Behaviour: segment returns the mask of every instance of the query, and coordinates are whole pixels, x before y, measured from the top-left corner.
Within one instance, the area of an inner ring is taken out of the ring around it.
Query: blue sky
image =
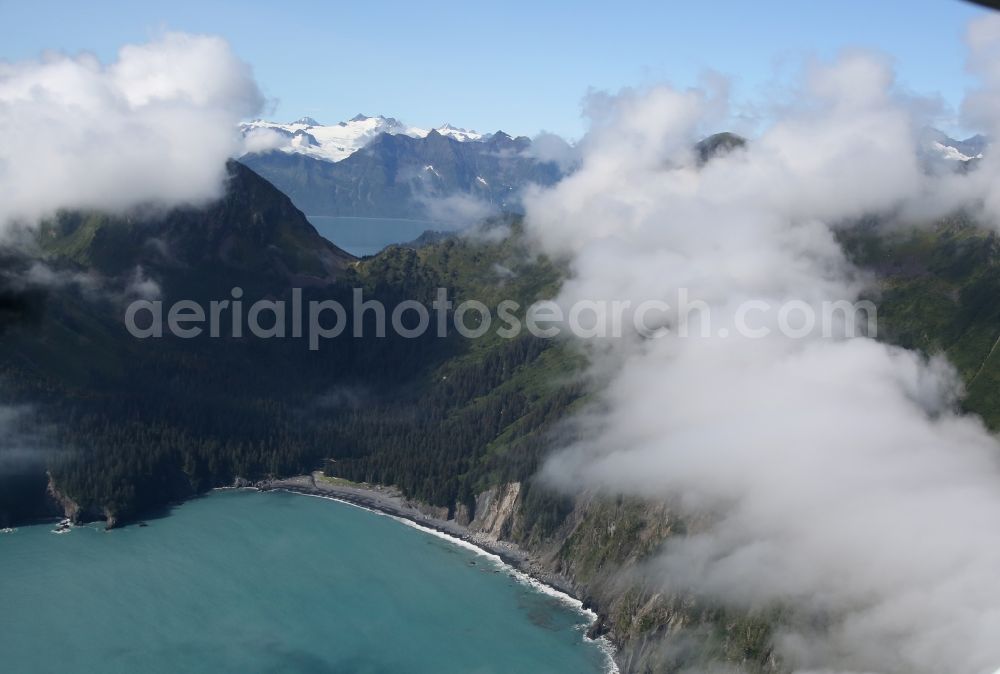
[[[611,2],[395,2],[391,0],[314,3],[172,1],[168,3],[59,1],[36,3],[0,1],[0,59],[34,59],[43,49],[88,50],[109,61],[122,43],[144,41],[167,29],[218,34],[228,39],[238,54],[252,65],[261,88],[274,104],[267,116],[286,121],[307,114],[327,123],[361,113],[394,115],[414,125],[430,126],[447,122],[484,131],[500,130],[531,135],[543,129],[576,138],[584,129],[579,102],[589,88],[614,90],[664,81],[692,85],[707,68],[733,76],[736,97],[760,97],[775,80],[775,72],[787,75],[809,56],[830,57],[843,47],[872,46],[893,56],[903,84],[917,93],[938,92],[954,106],[970,82],[964,71],[963,33],[968,20],[988,11],[957,0],[788,0]]]

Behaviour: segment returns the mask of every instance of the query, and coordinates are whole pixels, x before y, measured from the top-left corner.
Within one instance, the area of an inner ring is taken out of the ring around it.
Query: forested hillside
[[[353,339],[350,330],[310,352],[305,339],[137,339],[128,334],[122,320],[123,304],[137,274],[159,287],[163,301],[227,299],[231,288],[240,286],[248,303],[258,298],[289,299],[292,287],[304,286],[303,299],[337,299],[349,308],[354,287],[391,308],[406,298],[430,304],[438,287],[447,288],[455,303],[469,296],[488,302],[510,297],[526,302],[554,292],[560,273],[547,262],[530,258],[514,237],[492,245],[451,238],[417,250],[396,246],[361,264],[321,239],[282,194],[247,170],[236,166],[228,198],[212,210],[174,212],[144,220],[65,212],[41,229],[39,250],[49,275],[63,280],[40,289],[45,301],[37,320],[19,323],[5,334],[2,364],[5,396],[46,419],[47,434],[17,472],[18,491],[4,490],[4,522],[39,513],[48,469],[60,494],[80,506],[80,516],[116,521],[238,478],[253,479],[304,472],[329,463],[352,477],[397,484],[415,497],[450,507],[498,479],[527,478],[537,465],[541,444],[536,435],[583,393],[579,384],[545,375],[573,369],[573,358],[556,344],[534,338],[465,340],[458,335]],[[18,257],[23,272],[39,262]]]

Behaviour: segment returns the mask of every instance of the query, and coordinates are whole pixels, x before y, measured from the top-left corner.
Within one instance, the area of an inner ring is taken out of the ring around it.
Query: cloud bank
[[[104,65],[90,53],[73,57],[49,53],[34,61],[14,63],[0,62],[0,130],[4,131],[0,151],[0,182],[4,195],[0,208],[0,228],[15,222],[30,224],[60,208],[88,208],[120,211],[140,205],[168,206],[201,203],[221,195],[225,177],[225,160],[241,151],[242,144],[237,127],[239,120],[258,111],[263,101],[248,65],[238,59],[224,40],[216,37],[169,33],[153,43],[123,46],[114,62]]]
[[[962,387],[951,365],[866,338],[790,339],[775,328],[773,315],[759,317],[772,334],[760,339],[729,337],[678,338],[684,315],[667,312],[662,339],[633,337],[601,344],[593,350],[595,376],[605,379],[600,403],[578,419],[580,440],[554,454],[543,475],[569,489],[591,488],[655,498],[675,497],[694,512],[711,513],[714,524],[703,532],[671,540],[650,567],[668,590],[687,591],[742,607],[794,606],[800,618],[777,639],[781,655],[799,672],[940,673],[990,674],[1000,668],[1000,532],[1000,445],[977,418],[955,412]],[[817,309],[824,301],[855,300],[865,288],[865,275],[852,267],[835,239],[836,226],[863,215],[924,219],[960,206],[980,207],[985,225],[1000,223],[997,159],[966,175],[932,176],[920,168],[918,113],[896,86],[890,65],[878,55],[853,52],[805,71],[798,100],[746,147],[700,165],[690,148],[726,113],[725,91],[678,90],[663,86],[592,100],[593,129],[581,144],[580,169],[551,189],[536,189],[526,197],[526,228],[541,251],[570,260],[571,276],[556,300],[562,303],[608,298],[672,300],[682,288],[708,305],[715,325],[727,324],[743,303],[759,299],[775,306],[794,299]],[[964,106],[968,114],[1000,120],[1000,79],[991,55],[1000,51],[1000,20],[990,17],[969,30],[970,67],[983,81]]]

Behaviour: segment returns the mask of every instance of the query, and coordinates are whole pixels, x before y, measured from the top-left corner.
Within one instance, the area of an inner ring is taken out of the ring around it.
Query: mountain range
[[[480,141],[486,136],[471,130],[459,128],[447,123],[433,129],[425,129],[406,125],[395,118],[379,115],[374,117],[359,114],[349,120],[330,125],[324,125],[309,117],[303,117],[290,123],[275,122],[258,119],[240,124],[240,130],[251,146],[261,145],[291,153],[299,154],[329,161],[341,161],[357,151],[381,134],[404,135],[416,138],[423,138],[433,131],[460,141]]]
[[[302,210],[312,216],[398,218],[431,220],[444,229],[461,227],[489,212],[519,212],[521,189],[530,184],[551,185],[564,175],[565,167],[538,158],[528,137],[513,137],[501,131],[486,135],[446,124],[430,130],[413,127],[391,117],[358,115],[349,120],[326,126],[307,116],[287,124],[257,120],[240,125],[249,150],[240,160],[276,185]],[[927,126],[919,132],[918,147],[926,162],[947,168],[980,159],[990,140],[979,134],[959,141],[936,129]],[[732,134],[723,134],[704,140],[697,150],[704,153],[708,143],[722,142],[727,146],[742,139]]]
[[[407,126],[392,118],[359,116],[334,126],[313,125],[308,118],[284,126],[253,121],[242,128],[249,139],[265,130],[281,134],[288,141],[279,148],[247,153],[240,160],[285,192],[299,208],[309,215],[428,219],[449,226],[470,224],[466,212],[515,211],[519,208],[519,191],[529,184],[552,185],[563,173],[557,164],[538,160],[532,153],[532,141],[526,137],[512,137],[501,130],[487,136],[446,126],[426,131]]]
[[[981,158],[990,143],[989,138],[981,134],[977,134],[962,140],[957,140],[937,129],[930,127],[925,127],[920,134],[920,140],[921,148],[926,152],[944,159],[956,161],[968,161]]]

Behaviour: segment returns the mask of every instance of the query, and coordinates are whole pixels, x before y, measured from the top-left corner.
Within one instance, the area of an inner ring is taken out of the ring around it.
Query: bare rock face
[[[521,489],[521,482],[511,482],[488,490],[479,494],[476,500],[475,518],[469,525],[470,530],[479,533],[492,540],[510,540],[518,510],[518,506]]]
[[[80,506],[73,500],[60,491],[50,473],[48,477],[47,493],[62,511],[64,517],[75,524],[80,521],[82,512]]]
[[[469,507],[464,504],[457,504],[455,507],[454,516],[453,518],[456,523],[464,527],[469,527],[473,518]]]
[[[107,508],[104,508],[105,527],[107,531],[116,527],[118,523],[117,515]]]
[[[89,521],[100,520],[105,521],[107,530],[118,526],[118,516],[108,508],[83,508],[73,499],[60,490],[53,477],[48,474],[47,494],[64,518],[75,524]]]

